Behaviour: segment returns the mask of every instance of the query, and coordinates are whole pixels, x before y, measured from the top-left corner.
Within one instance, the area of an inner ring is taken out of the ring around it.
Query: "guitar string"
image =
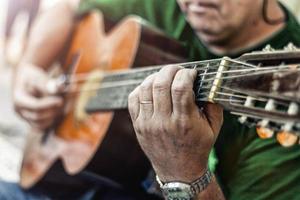
[[[274,69],[272,70],[267,70],[257,73],[252,73],[240,75],[230,76],[218,78],[218,80],[226,80],[231,79],[244,77],[251,76],[260,75],[276,72],[287,72],[292,70],[290,69],[280,69],[278,70]],[[215,78],[210,78],[212,79],[207,79],[202,81],[203,83],[208,82],[215,80]],[[293,72],[298,71],[300,71],[300,68],[296,68],[298,69],[293,69]]]
[[[270,67],[266,67],[251,69],[245,69],[239,70],[233,69],[235,70],[229,70],[221,72],[206,72],[201,74],[201,73],[196,76],[200,77],[214,75],[218,73],[223,74],[230,74],[246,72],[252,72],[265,71],[265,73],[276,72],[282,72],[291,70],[290,66],[268,66]],[[243,74],[242,75],[236,76],[229,76],[220,78],[221,80],[224,79],[229,79],[234,78],[247,76],[247,74]],[[210,79],[204,79],[203,78],[202,83],[216,79],[214,78]],[[74,83],[84,81],[83,79],[79,81],[69,82],[70,83]],[[254,74],[253,73],[249,73],[248,75],[259,75],[258,73]],[[273,70],[273,71],[270,70],[274,69]],[[298,69],[297,67],[296,70]],[[199,71],[198,69],[197,71]],[[108,77],[107,75],[106,77]],[[115,80],[114,82],[116,82]]]
[[[64,79],[66,83],[71,83],[85,81],[89,79],[90,73],[80,73],[82,74],[72,75],[64,75]],[[144,72],[145,71],[139,71],[132,70],[124,72],[119,72],[103,73],[106,78],[108,77],[108,78],[116,76],[118,76],[122,75],[126,73],[127,75],[131,74]],[[208,69],[212,69],[218,67],[219,67],[219,65],[215,65],[213,66],[206,67],[200,68],[199,67],[199,71],[202,70]],[[155,70],[160,70],[158,69],[149,69],[149,71],[147,70],[146,72],[153,72]],[[101,77],[101,73],[99,73],[99,78]]]
[[[86,91],[91,91],[99,89],[103,89],[117,87],[127,86],[136,84],[137,85],[141,83],[145,79],[138,79],[136,80],[117,81],[111,82],[105,82],[101,84],[96,82],[97,81],[93,82],[93,85],[90,84],[91,89],[87,89],[81,90],[81,88],[75,88],[80,90],[76,91],[76,92]],[[270,70],[268,69],[261,70],[260,72],[255,71],[251,73],[240,75],[230,76],[217,78],[220,80],[230,80],[235,78],[239,78],[249,76],[259,75],[271,73],[276,72],[286,72],[290,71],[290,68],[283,69],[282,67],[278,68],[272,67]],[[212,79],[208,79],[198,80],[199,83],[207,83],[212,82],[216,79],[214,78],[210,78]],[[300,71],[300,68],[295,69],[297,70],[292,70],[295,71]],[[95,84],[95,87],[91,87],[94,86]],[[73,91],[71,92],[75,92],[75,91]]]
[[[233,93],[219,92],[214,92],[217,94],[224,96],[234,97],[242,99],[248,99],[246,98],[251,97],[253,101],[266,102],[270,99],[268,99],[260,97],[256,97],[249,95],[245,94],[245,96],[239,95],[237,95]],[[288,107],[289,105],[289,104],[282,101],[274,100],[277,106],[278,105],[284,106]],[[209,94],[203,94],[203,97],[202,97],[195,100],[200,100],[201,98],[202,102],[204,99],[208,100],[208,96],[204,96]],[[227,101],[236,100],[238,99],[232,99],[228,98]],[[217,100],[217,98],[213,98],[213,100]],[[240,100],[243,102],[245,102],[245,100]]]
[[[219,90],[220,89],[232,91],[232,93],[226,92],[214,92],[217,94],[225,96],[240,98],[244,98],[245,99],[250,96],[242,91],[236,90],[222,86],[217,86]],[[207,92],[202,92],[197,95],[201,95],[203,96],[199,99],[198,97],[196,100],[206,101],[208,100],[207,96],[209,95],[209,91]],[[268,99],[261,97],[255,97],[251,96],[252,100],[257,101],[263,102],[267,102],[268,100]],[[277,105],[288,106],[290,105],[281,101],[275,101]],[[228,99],[225,101],[238,101],[242,103],[246,101],[244,100]],[[220,98],[215,98],[212,100],[221,101]],[[246,94],[244,95],[240,95],[234,94],[235,92],[241,94]],[[115,98],[117,99],[121,97],[116,96]],[[95,89],[95,90],[99,89],[98,87],[93,89]],[[215,84],[211,84],[212,86]],[[137,82],[136,87],[138,84]],[[89,89],[88,91],[90,91]]]
[[[266,67],[262,69],[256,68],[257,69],[250,68],[252,69],[244,69],[238,70],[240,69],[229,70],[221,72],[213,72],[199,73],[198,76],[205,76],[214,75],[218,73],[226,74],[235,73],[248,72],[262,70],[266,70],[270,69],[270,67]],[[80,74],[76,79],[69,78],[69,81],[66,81],[66,83],[73,83],[80,82],[88,80],[88,78],[86,78],[90,75],[84,75]],[[110,74],[108,75],[104,75],[107,79],[107,77],[111,77],[121,75],[119,74]],[[200,69],[195,69],[199,72],[201,70],[203,70],[203,68],[198,68]],[[207,69],[213,69],[210,67],[204,67]],[[101,74],[99,72],[99,78],[101,78]],[[278,67],[274,67],[274,69],[280,68]],[[214,67],[219,67],[219,65],[217,65]],[[235,67],[240,67],[238,66],[237,66]]]
[[[215,62],[219,62],[218,64],[212,65],[206,61],[197,61],[189,63],[176,64],[172,64],[172,66],[180,66],[188,68],[197,68],[197,71],[204,71],[204,70],[216,68],[220,66],[221,60],[219,59],[217,60],[211,60]],[[105,75],[107,77],[112,76],[110,77],[117,76],[124,74],[128,74],[142,72],[151,72],[154,70],[158,70],[162,67],[161,66],[157,66],[153,67],[149,66],[149,67],[139,69],[135,69],[117,72],[113,72]],[[90,73],[81,73],[83,74],[69,75],[64,75],[64,81],[69,82],[73,80],[84,81],[88,79],[87,77],[89,77]],[[241,64],[234,67],[242,67],[246,68],[249,67],[253,68],[257,68],[257,66],[239,61],[230,59],[226,60],[229,61],[235,64]],[[198,68],[197,65],[202,65],[200,64],[207,66],[205,67]],[[164,65],[162,66],[166,66],[168,65]]]

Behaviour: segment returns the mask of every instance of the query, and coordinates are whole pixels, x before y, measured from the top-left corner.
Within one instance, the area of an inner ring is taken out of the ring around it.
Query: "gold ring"
[[[154,103],[150,100],[143,100],[145,101],[140,101],[140,104],[152,104]]]

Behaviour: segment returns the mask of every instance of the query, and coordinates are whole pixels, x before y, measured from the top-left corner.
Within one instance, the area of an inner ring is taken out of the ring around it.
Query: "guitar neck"
[[[241,116],[241,121],[255,124],[259,121],[264,119],[269,122],[273,122],[277,124],[292,123],[289,129],[294,129],[298,131],[300,123],[300,112],[298,112],[298,106],[300,103],[300,99],[299,95],[290,96],[291,94],[285,92],[299,90],[300,86],[299,80],[300,72],[300,66],[291,65],[270,65],[261,67],[238,60],[235,60],[225,57],[221,59],[176,64],[174,65],[197,70],[198,74],[194,83],[195,102],[200,107],[206,102],[218,103],[226,109],[236,115]],[[155,66],[127,71],[106,74],[102,80],[95,96],[91,98],[86,107],[86,111],[90,113],[123,109],[127,108],[128,102],[127,100],[130,93],[149,75],[159,71],[164,66]],[[277,85],[279,81],[283,85]],[[286,85],[290,88],[287,91]],[[295,82],[299,84],[291,84]]]
[[[122,71],[106,74],[104,76],[101,81],[99,88],[97,91],[97,95],[91,99],[87,105],[86,110],[89,114],[90,113],[101,111],[114,110],[123,109],[127,108],[128,102],[127,103],[128,96],[138,85],[142,83],[145,78],[150,75],[159,71],[164,65],[160,65],[156,66],[152,66],[129,70],[130,71]],[[219,68],[222,59],[216,59],[214,60],[200,61],[184,63],[174,64],[174,66],[181,66],[185,68],[194,68],[198,71],[198,75],[195,82],[195,87],[194,89],[195,93],[199,93],[203,92],[198,89],[204,85],[204,79],[211,79],[206,83],[213,83],[213,79],[215,71]],[[204,99],[199,99],[200,102]]]

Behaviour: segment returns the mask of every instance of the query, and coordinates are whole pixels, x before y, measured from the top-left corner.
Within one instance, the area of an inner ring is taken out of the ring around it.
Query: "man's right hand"
[[[14,89],[13,93],[14,103],[15,109],[20,116],[25,120],[34,128],[38,130],[42,131],[53,125],[54,121],[58,114],[62,111],[63,101],[62,96],[56,95],[52,93],[50,94],[47,87],[50,79],[47,72],[41,68],[30,64],[21,64],[18,69],[16,75]]]
[[[15,109],[30,125],[42,131],[51,126],[60,112],[62,111],[63,102],[63,98],[51,91],[51,95],[47,89],[47,85],[49,81],[49,77],[46,71],[60,56],[73,29],[75,12],[76,12],[79,1],[69,0],[71,1],[60,1],[51,9],[39,15],[32,28],[26,49],[17,70],[15,79],[14,92],[13,91]]]

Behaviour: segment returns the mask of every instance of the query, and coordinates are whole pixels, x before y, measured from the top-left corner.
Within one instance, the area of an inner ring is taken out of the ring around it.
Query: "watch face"
[[[180,183],[168,183],[170,184],[166,184],[163,188],[163,191],[164,195],[167,199],[168,200],[192,200],[192,196],[190,191],[190,187],[188,184]]]

